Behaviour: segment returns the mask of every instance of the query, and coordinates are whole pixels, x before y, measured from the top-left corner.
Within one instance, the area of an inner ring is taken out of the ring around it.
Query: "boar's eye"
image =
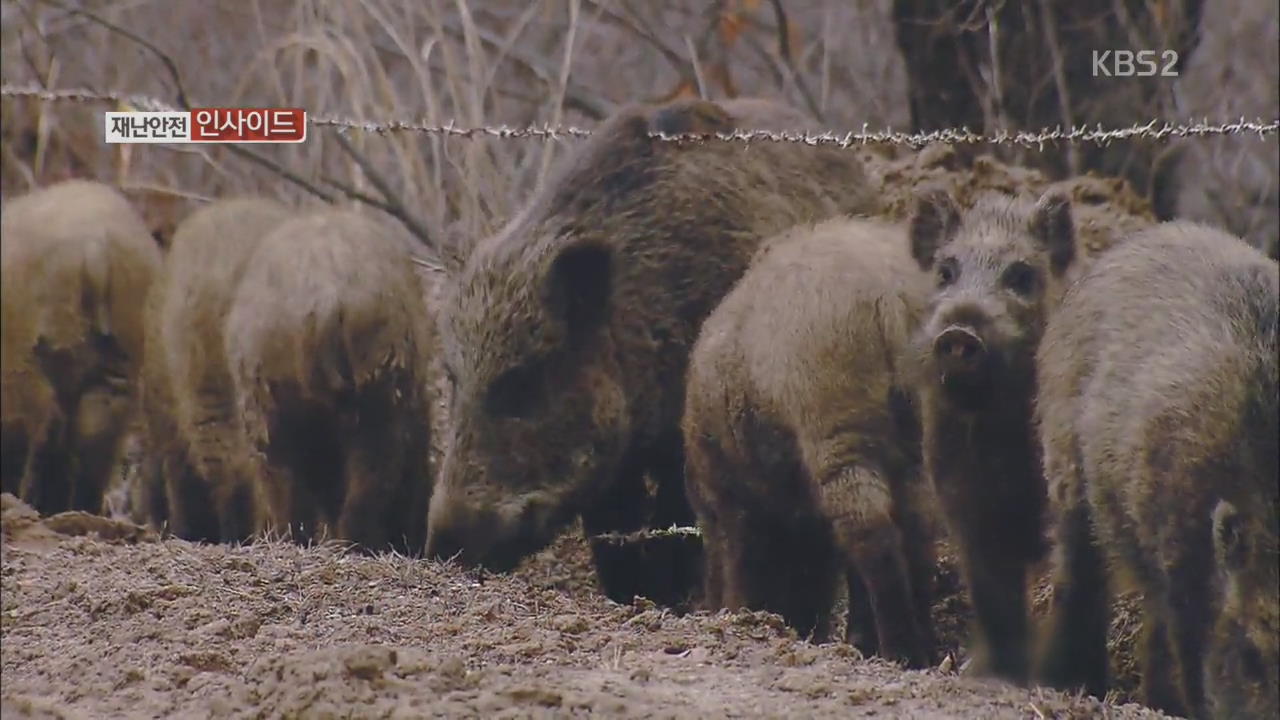
[[[959,269],[956,261],[952,258],[945,258],[937,265],[937,283],[940,288],[949,286],[954,283],[959,274]]]
[[[1035,291],[1039,279],[1035,269],[1030,264],[1020,261],[1011,264],[1005,271],[1002,278],[1003,285],[1008,289],[1019,295],[1026,296],[1031,294]]]
[[[526,417],[541,406],[546,396],[546,388],[541,364],[531,363],[514,367],[504,372],[490,384],[485,400],[485,407],[490,414],[497,417],[520,418]]]

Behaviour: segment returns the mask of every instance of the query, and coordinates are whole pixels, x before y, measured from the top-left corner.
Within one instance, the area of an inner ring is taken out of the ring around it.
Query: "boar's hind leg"
[[[30,447],[30,442],[25,428],[19,422],[4,426],[0,433],[0,492],[6,492],[18,495],[21,491],[22,478]]]
[[[77,405],[72,433],[76,450],[71,503],[72,509],[93,513],[101,513],[103,495],[112,475],[117,469],[119,452],[128,423],[131,401],[130,390],[122,377],[109,380],[107,384],[90,387],[81,397]]]
[[[868,585],[856,567],[851,565],[846,572],[846,578],[848,594],[848,616],[846,630],[846,640],[867,657],[879,654],[879,640],[875,622],[875,616],[869,595]]]
[[[882,474],[864,466],[842,469],[821,485],[824,508],[831,518],[835,542],[845,553],[850,578],[860,576],[874,617],[879,654],[918,668],[931,664],[933,649],[929,634],[920,624],[921,615],[916,608],[917,594],[913,588],[905,538],[893,518],[891,494]],[[858,601],[851,595],[851,622]],[[850,593],[858,589],[851,582]]]
[[[218,519],[218,532],[222,542],[231,543],[239,543],[249,540],[258,529],[258,514],[252,484],[241,474],[235,477],[225,479],[215,490]]]
[[[750,509],[726,518],[722,528],[723,545],[718,552],[723,570],[722,604],[729,609],[767,610],[778,613],[802,637],[810,637],[815,643],[828,640],[830,613],[833,604],[836,573],[835,555],[829,531],[818,517],[772,517],[766,512]]]
[[[1083,687],[1086,692],[1101,699],[1108,692],[1106,635],[1109,619],[1109,608],[1105,562],[1093,536],[1089,509],[1082,498],[1075,498],[1069,507],[1058,511],[1054,526],[1054,569],[1052,606],[1039,674],[1041,681],[1053,687],[1068,689]]]
[[[173,452],[163,460],[162,468],[168,505],[167,520],[170,532],[178,538],[194,541],[215,543],[219,541],[219,529],[213,502],[207,486],[183,453]]]
[[[400,486],[399,480],[402,474],[404,449],[399,437],[386,422],[363,423],[349,444],[344,460],[346,480],[343,501],[337,520],[337,533],[340,538],[355,543],[364,551],[377,552],[387,550],[392,508],[411,499],[393,496]]]
[[[1086,692],[1100,699],[1106,695],[1108,685],[1106,635],[1109,622],[1109,604],[1105,562],[1093,530],[1093,515],[1087,496],[1079,439],[1069,423],[1044,422],[1042,429],[1045,473],[1052,499],[1053,596],[1045,646],[1042,650],[1038,674],[1041,681],[1053,687],[1070,690],[1083,687]]]
[[[1211,622],[1211,605],[1207,590],[1207,579],[1204,575],[1205,568],[1211,568],[1213,561],[1200,555],[1209,553],[1211,545],[1206,539],[1202,542],[1190,541],[1181,547],[1169,571],[1168,597],[1169,607],[1169,637],[1178,662],[1171,664],[1177,668],[1188,715],[1192,717],[1207,717],[1207,707],[1204,689],[1204,656],[1208,629]]]
[[[1140,650],[1141,696],[1144,704],[1176,717],[1187,717],[1187,710],[1176,678],[1178,671],[1175,657],[1170,646],[1169,628],[1164,619],[1165,609],[1158,607],[1156,601],[1148,601],[1144,610]]]
[[[21,498],[42,515],[50,515],[67,510],[70,499],[70,466],[66,424],[61,415],[55,411],[46,421],[28,456],[20,488]]]

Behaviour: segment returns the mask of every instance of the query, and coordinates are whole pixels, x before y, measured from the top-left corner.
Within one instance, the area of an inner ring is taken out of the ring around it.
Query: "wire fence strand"
[[[729,133],[687,134],[652,133],[654,138],[667,141],[702,141],[713,139],[735,142],[785,142],[812,145],[833,145],[844,148],[865,145],[903,145],[917,148],[936,143],[1008,145],[1037,149],[1058,142],[1078,142],[1104,145],[1130,139],[1161,140],[1181,138],[1255,134],[1261,139],[1280,132],[1280,119],[1242,118],[1216,122],[1207,119],[1177,123],[1155,119],[1120,127],[1087,126],[1043,128],[1037,131],[1009,130],[981,133],[962,128],[950,128],[926,132],[874,131],[864,124],[859,131],[798,132],[767,130],[740,130]],[[368,121],[328,114],[318,114],[307,118],[313,127],[382,134],[412,132],[466,138],[530,139],[553,140],[586,138],[593,134],[591,130],[569,125],[533,125],[521,127],[501,125],[459,126],[452,122],[434,124],[416,120]],[[0,96],[35,99],[51,102],[107,102],[140,110],[173,111],[179,108],[153,97],[119,92],[102,92],[85,89],[48,89],[33,85],[23,86],[5,84],[0,87]]]

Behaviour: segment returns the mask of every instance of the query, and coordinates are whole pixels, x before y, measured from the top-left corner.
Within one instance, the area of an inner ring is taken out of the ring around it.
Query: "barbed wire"
[[[608,532],[591,535],[591,540],[598,540],[613,544],[627,544],[662,537],[702,537],[702,533],[699,527],[673,525],[666,528],[654,528],[625,533]]]
[[[1122,127],[1085,126],[1044,128],[1038,131],[1002,130],[991,133],[977,133],[964,128],[949,128],[925,132],[871,131],[865,123],[860,131],[799,132],[767,130],[739,130],[727,133],[687,134],[652,133],[653,137],[666,141],[703,141],[711,138],[733,142],[783,142],[848,147],[862,145],[888,144],[921,147],[935,143],[1010,145],[1039,148],[1056,142],[1082,142],[1103,145],[1134,138],[1157,140],[1177,138],[1256,134],[1260,139],[1280,132],[1280,118],[1268,121],[1259,117],[1251,120],[1242,116],[1236,120],[1212,122],[1207,119],[1177,123],[1155,119]],[[310,124],[315,127],[383,134],[399,132],[415,132],[465,138],[532,139],[552,140],[587,138],[593,131],[570,125],[533,125],[521,127],[502,125],[458,126],[453,122],[434,124],[413,120],[365,121],[330,114],[309,115]],[[0,87],[0,96],[30,98],[53,102],[112,102],[141,110],[176,111],[175,106],[153,97],[119,92],[103,92],[86,89],[48,89],[33,85],[23,86],[5,84]]]

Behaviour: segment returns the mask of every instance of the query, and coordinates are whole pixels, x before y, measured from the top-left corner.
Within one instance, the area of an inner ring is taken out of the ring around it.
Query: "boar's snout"
[[[966,375],[976,372],[982,365],[986,355],[986,345],[973,328],[960,325],[950,325],[934,338],[933,351],[939,367],[944,375]]]
[[[456,558],[463,562],[463,551],[468,544],[457,526],[445,528],[433,528],[429,533],[425,550],[428,557],[444,561]]]
[[[427,539],[425,550],[427,557],[445,561],[454,559],[464,567],[472,568],[479,567],[497,573],[512,571],[523,557],[538,548],[539,544],[527,520],[532,512],[515,512],[512,506],[501,508],[476,507],[464,502],[449,502],[433,504],[429,513]]]
[[[444,513],[442,504],[432,508],[425,551],[428,557],[444,561],[455,559],[465,567],[485,566],[495,570],[503,569],[490,567],[491,539],[500,532],[496,515],[485,513],[455,504]]]

